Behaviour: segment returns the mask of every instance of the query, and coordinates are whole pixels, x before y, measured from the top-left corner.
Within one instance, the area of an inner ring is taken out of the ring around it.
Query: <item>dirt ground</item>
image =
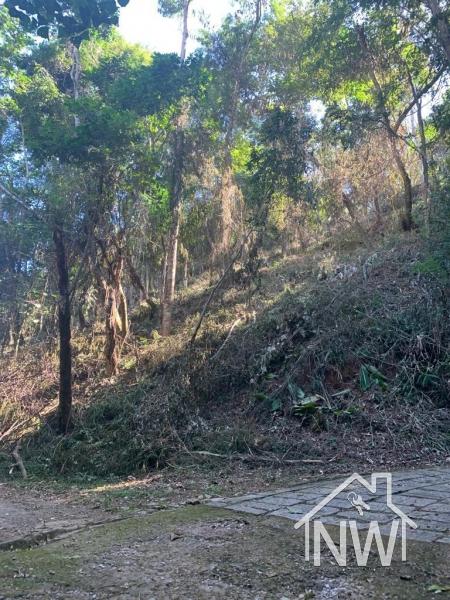
[[[381,567],[376,557],[372,556],[366,568],[357,567],[350,556],[348,567],[338,567],[330,555],[324,553],[321,567],[315,567],[303,559],[304,537],[287,520],[246,515],[208,507],[198,502],[209,493],[199,494],[193,483],[178,488],[174,479],[139,482],[131,480],[116,485],[95,486],[88,490],[71,489],[59,490],[0,485],[0,598],[57,599],[206,599],[276,599],[280,600],[348,598],[355,599],[422,599],[432,595],[431,586],[443,592],[450,583],[450,545],[409,543],[407,564],[396,558],[390,568]],[[253,485],[243,480],[227,482],[229,488],[251,491],[254,485],[278,487],[285,476],[273,474],[264,482],[260,479]]]

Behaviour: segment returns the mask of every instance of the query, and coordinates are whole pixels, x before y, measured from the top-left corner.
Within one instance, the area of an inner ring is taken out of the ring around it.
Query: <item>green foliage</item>
[[[447,146],[450,145],[450,92],[447,91],[444,98],[442,103],[434,108],[433,119],[435,125],[439,131]]]
[[[360,369],[359,383],[362,391],[367,391],[373,387],[374,385],[378,386],[381,390],[386,390],[388,382],[387,378],[375,367],[372,365],[362,365]]]
[[[131,110],[142,116],[156,113],[167,109],[178,102],[184,96],[199,96],[199,91],[203,83],[204,74],[201,62],[197,56],[190,57],[182,66],[179,57],[175,54],[151,54],[139,46],[128,43],[113,29],[107,36],[91,36],[91,39],[83,43],[80,49],[83,72],[86,78],[118,110]]]
[[[113,394],[97,400],[83,414],[80,421],[75,414],[75,432],[64,438],[56,435],[49,426],[44,426],[37,432],[28,449],[23,455],[30,472],[42,476],[62,473],[66,476],[81,476],[109,477],[115,475],[125,475],[131,472],[144,472],[163,460],[166,454],[164,447],[156,439],[154,446],[142,437],[136,417],[136,410],[139,406],[141,389],[133,392]],[[34,447],[42,448],[43,452],[38,456],[34,455]]]
[[[158,10],[163,16],[168,17],[172,17],[177,15],[182,12],[185,0],[158,0]]]
[[[250,204],[256,208],[263,207],[266,214],[270,204],[276,194],[284,194],[296,201],[300,199],[301,195],[304,190],[305,174],[307,167],[307,149],[306,145],[311,136],[314,125],[306,116],[298,117],[288,110],[278,107],[269,112],[259,131],[259,144],[253,148],[247,167],[248,172],[247,193],[247,198]]]
[[[103,25],[110,26],[118,23],[118,7],[127,5],[129,0],[9,0],[5,0],[5,5],[12,17],[18,18],[25,29],[43,38],[50,39],[55,36],[72,39],[77,46],[87,36],[90,29],[99,27]]]
[[[17,62],[23,49],[27,44],[31,44],[31,39],[20,27],[16,19],[11,18],[5,6],[0,6],[0,29],[1,33],[0,42],[0,73],[3,78],[14,75],[17,66]],[[1,84],[4,85],[4,79]]]
[[[425,260],[417,262],[414,266],[414,271],[419,274],[426,275],[432,275],[441,278],[445,276],[445,271],[442,265],[436,256],[428,256]]]
[[[239,176],[245,174],[247,167],[251,160],[252,146],[249,140],[242,137],[240,139],[236,140],[235,145],[231,152],[233,168],[234,172]]]
[[[321,133],[322,138],[332,144],[340,143],[344,149],[353,148],[359,144],[369,130],[379,130],[379,123],[369,107],[355,98],[351,103],[351,108],[342,108],[335,104],[330,105],[327,109],[324,119],[323,127]]]

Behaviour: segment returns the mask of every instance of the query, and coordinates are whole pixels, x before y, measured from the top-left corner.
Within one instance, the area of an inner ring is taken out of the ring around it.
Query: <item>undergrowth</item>
[[[47,377],[38,376],[30,392],[4,376],[2,424],[27,423],[21,446],[21,455],[30,472],[40,476],[60,474],[87,478],[143,473],[177,461],[193,460],[206,452],[226,457],[231,454],[254,460],[292,461],[311,460],[341,463],[396,463],[440,455],[450,448],[450,364],[449,345],[450,331],[446,280],[436,271],[418,239],[405,236],[370,249],[360,246],[343,258],[328,248],[273,263],[263,271],[261,288],[252,294],[230,281],[215,300],[193,348],[188,341],[208,292],[207,284],[181,295],[177,312],[178,330],[169,339],[159,339],[146,315],[139,315],[134,322],[135,341],[123,361],[123,377],[108,380],[99,372],[100,345],[90,353],[82,335],[76,341],[76,397],[73,432],[62,438],[54,433],[55,377],[51,354],[21,357],[22,365],[33,362],[33,370],[45,364]],[[16,363],[16,376],[25,387],[29,370]],[[4,472],[12,465],[7,445],[0,459]]]

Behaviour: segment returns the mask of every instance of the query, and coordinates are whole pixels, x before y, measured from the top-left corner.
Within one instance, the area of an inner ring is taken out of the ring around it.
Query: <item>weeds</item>
[[[82,338],[76,340],[77,380],[74,429],[66,438],[54,434],[51,415],[55,404],[54,370],[36,379],[28,395],[14,387],[20,415],[11,415],[3,404],[1,432],[19,416],[34,415],[34,425],[24,436],[21,453],[30,473],[101,477],[145,472],[190,456],[190,452],[232,453],[283,457],[354,461],[356,456],[380,463],[446,451],[450,445],[449,430],[450,330],[445,294],[437,275],[422,267],[427,263],[418,241],[405,237],[400,243],[349,257],[349,268],[328,259],[326,273],[313,252],[300,259],[292,257],[263,270],[261,291],[253,296],[251,308],[244,290],[228,286],[213,302],[194,345],[188,344],[207,291],[197,288],[184,295],[178,312],[179,328],[169,339],[150,334],[143,340],[144,330],[138,320],[133,325],[140,337],[123,360],[123,378],[108,381],[95,371],[95,353],[89,356]],[[18,368],[18,380],[26,381],[26,371]],[[4,456],[0,464],[8,468],[10,460]],[[36,372],[44,357],[32,367]]]

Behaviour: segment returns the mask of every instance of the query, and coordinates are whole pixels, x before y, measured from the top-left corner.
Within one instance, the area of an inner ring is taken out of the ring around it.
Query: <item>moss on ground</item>
[[[304,597],[326,599],[342,596],[356,600],[386,599],[423,600],[430,585],[444,585],[448,583],[449,546],[413,543],[409,544],[407,564],[395,559],[391,568],[381,568],[375,556],[370,557],[368,568],[357,567],[351,559],[347,568],[338,567],[325,552],[319,569],[302,560],[303,535],[293,530],[293,524],[284,520],[253,517],[200,505],[133,518],[88,529],[46,546],[0,554],[0,596],[5,599],[20,597],[29,599],[52,598],[133,598],[178,599],[195,598],[201,600],[225,597],[229,599],[249,600],[257,597],[298,599]]]

